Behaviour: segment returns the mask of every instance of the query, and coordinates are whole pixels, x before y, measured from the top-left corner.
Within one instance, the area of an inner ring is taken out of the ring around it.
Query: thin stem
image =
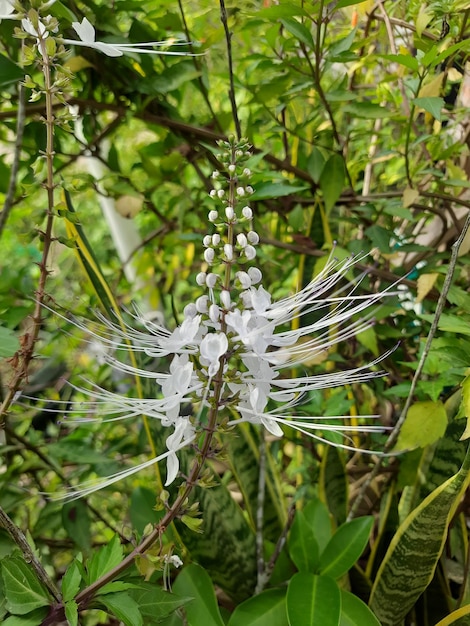
[[[458,258],[459,250],[470,227],[470,213],[467,217],[459,237],[452,246],[451,257],[448,270],[446,274],[441,294],[437,303],[436,310],[418,365],[412,380],[409,393],[403,409],[398,420],[391,433],[384,447],[384,453],[389,452],[397,442],[399,434],[413,400],[417,385],[423,371],[426,360],[431,348],[431,345],[437,330],[440,318],[445,306],[447,296],[451,286]],[[360,506],[371,483],[377,475],[382,465],[385,456],[379,458],[367,479],[364,483],[358,495],[351,508],[348,519],[352,519]]]
[[[266,488],[266,447],[265,432],[263,428],[260,431],[259,454],[259,465],[258,486],[257,499],[256,522],[256,542],[257,564],[257,582],[255,590],[255,595],[261,592],[266,584],[264,576],[266,567],[264,559],[264,536],[263,532],[264,520],[265,486]]]
[[[227,55],[229,70],[229,82],[230,80],[229,97],[232,110],[232,114],[235,126],[237,138],[240,142],[242,136],[241,127],[238,115],[238,112],[235,95],[233,66],[232,47],[231,42],[232,34],[228,28],[227,13],[224,0],[219,0],[220,8],[221,20],[224,28],[227,48]]]
[[[24,87],[20,82],[18,89],[18,104],[16,130],[16,137],[14,147],[13,158],[7,192],[3,208],[0,214],[0,237],[5,227],[11,210],[14,204],[14,197],[17,184],[17,179],[19,168],[21,151],[26,117],[25,112],[25,91]]]
[[[38,579],[48,590],[57,602],[61,602],[61,595],[54,583],[48,575],[41,563],[37,558],[34,553],[22,531],[16,525],[0,506],[0,527],[4,528],[22,552],[26,563],[30,563],[36,574]]]

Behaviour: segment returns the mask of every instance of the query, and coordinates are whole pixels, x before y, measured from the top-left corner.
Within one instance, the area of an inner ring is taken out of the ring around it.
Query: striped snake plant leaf
[[[436,489],[415,509],[411,513],[399,527],[380,566],[373,586],[369,605],[383,626],[398,626],[402,621],[431,581],[447,536],[449,524],[462,495],[470,481],[470,446],[459,471]]]

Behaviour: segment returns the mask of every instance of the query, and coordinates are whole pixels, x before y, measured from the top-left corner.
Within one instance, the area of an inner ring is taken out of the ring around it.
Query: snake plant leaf
[[[435,626],[468,626],[470,623],[470,604],[462,607],[454,611],[438,622]]]
[[[461,468],[457,473],[433,491],[417,508],[412,511],[398,529],[393,538],[379,569],[373,586],[369,605],[383,626],[399,626],[432,579],[447,536],[449,524],[463,492],[470,482],[470,446]]]

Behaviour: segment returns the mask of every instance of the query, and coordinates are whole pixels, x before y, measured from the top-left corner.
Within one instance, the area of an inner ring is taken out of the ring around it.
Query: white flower
[[[141,43],[137,44],[119,43],[108,43],[95,41],[95,30],[93,26],[87,18],[83,18],[82,22],[72,22],[72,26],[79,37],[79,40],[63,39],[63,43],[86,47],[95,49],[111,57],[117,57],[129,52],[149,54],[170,55],[186,55],[193,56],[192,54],[183,52],[155,50],[151,48],[168,45],[181,45],[188,42],[168,42],[162,41]]]
[[[5,19],[17,19],[17,15],[14,12],[13,0],[0,0],[0,20]]]
[[[220,357],[226,353],[228,348],[228,341],[226,335],[221,332],[217,333],[210,333],[205,335],[200,345],[200,356],[201,354],[203,364],[208,364],[209,368],[208,373],[209,377],[213,377],[218,372],[220,364]]]

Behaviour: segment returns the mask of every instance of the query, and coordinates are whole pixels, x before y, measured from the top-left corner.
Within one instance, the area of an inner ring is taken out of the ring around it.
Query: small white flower
[[[87,18],[83,18],[82,22],[72,22],[72,26],[80,39],[78,40],[62,39],[63,43],[95,49],[111,57],[117,57],[129,52],[135,52],[137,53],[180,56],[184,55],[195,56],[191,53],[171,51],[153,50],[154,47],[164,46],[169,44],[169,42],[162,41],[133,44],[123,43],[108,43],[95,41],[95,29]],[[186,42],[175,42],[179,45]]]
[[[226,335],[221,332],[217,333],[210,333],[205,335],[200,345],[200,353],[202,358],[208,363],[209,367],[208,373],[209,377],[213,377],[218,372],[220,364],[219,361],[220,357],[226,353],[228,348],[228,341]]]

